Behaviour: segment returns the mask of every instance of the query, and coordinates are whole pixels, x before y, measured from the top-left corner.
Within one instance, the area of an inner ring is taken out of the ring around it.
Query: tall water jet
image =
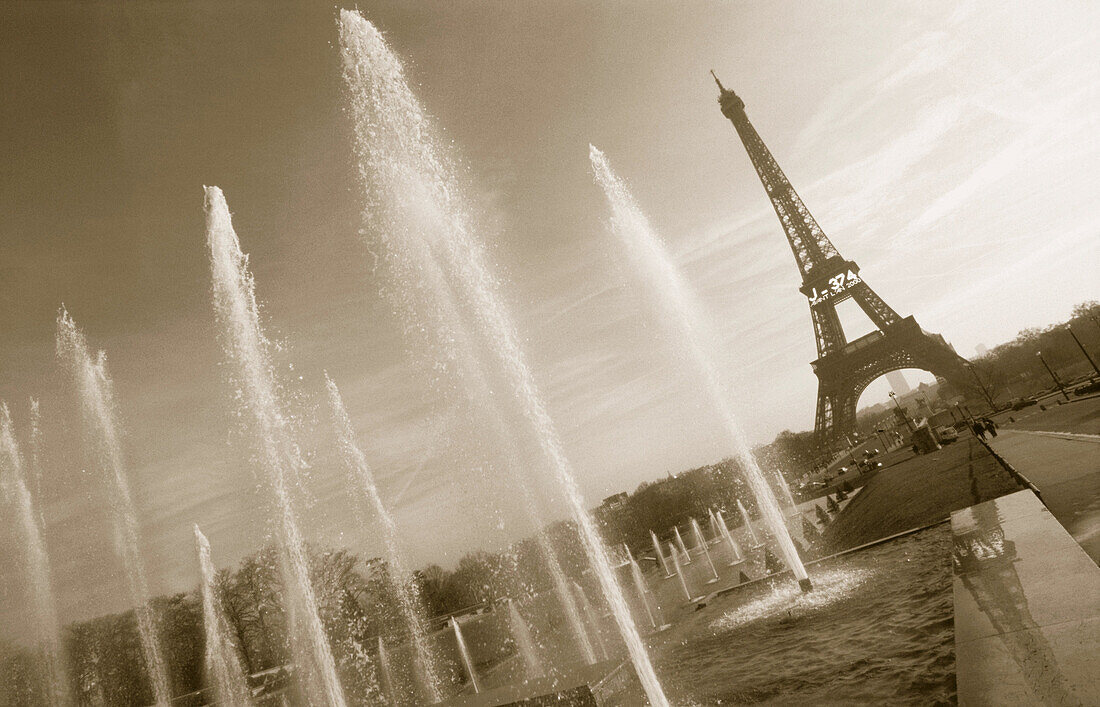
[[[600,625],[599,618],[589,600],[587,594],[582,586],[574,580],[573,585],[580,605],[588,624],[595,643],[598,647],[603,660],[607,660],[609,657],[608,649],[603,637]]]
[[[451,622],[457,646],[471,685],[475,693],[480,693],[480,686],[472,657],[466,644],[457,617],[452,617]]]
[[[545,670],[539,657],[538,651],[528,625],[520,613],[514,600],[508,600],[509,628],[519,654],[523,662],[526,678],[530,679],[545,676]]]
[[[56,351],[76,384],[89,445],[93,448],[107,485],[116,551],[125,569],[129,598],[133,606],[137,622],[142,656],[152,687],[154,698],[158,705],[168,705],[171,699],[168,677],[159,642],[155,616],[149,604],[149,595],[144,563],[141,557],[138,523],[123,462],[113,385],[106,368],[106,354],[101,350],[93,360],[83,332],[79,330],[67,312],[62,308],[57,319]]]
[[[378,636],[377,643],[378,662],[382,681],[382,689],[390,704],[397,705],[398,701],[389,656],[382,636]]]
[[[294,508],[290,485],[297,472],[297,459],[293,436],[282,408],[270,355],[270,346],[260,323],[252,276],[248,269],[248,260],[241,250],[223,194],[217,187],[206,187],[205,191],[206,235],[210,254],[215,314],[222,332],[222,342],[245,425],[254,445],[254,463],[268,493],[278,544],[278,563],[285,590],[291,650],[300,671],[304,699],[322,704],[342,706],[346,702],[336,674],[335,663],[318,611],[315,595],[310,579],[305,547]]]
[[[657,558],[664,573],[666,578],[672,575],[669,568],[668,561],[661,550],[660,543],[654,531],[650,530],[650,535]]]
[[[590,145],[590,159],[596,179],[606,194],[612,213],[612,229],[622,243],[641,286],[659,311],[658,323],[667,328],[669,342],[675,342],[684,349],[685,358],[692,362],[699,384],[722,422],[728,442],[739,461],[745,479],[786,563],[804,591],[809,591],[811,584],[787,528],[782,510],[731,409],[725,387],[715,365],[714,345],[700,320],[700,307],[661,241],[623,182],[612,170],[604,154]]]
[[[353,427],[336,384],[326,373],[325,378],[327,396],[334,422],[337,442],[350,487],[355,495],[355,507],[360,525],[365,527],[371,525],[366,513],[369,508],[380,531],[389,568],[388,577],[395,595],[413,646],[417,670],[426,696],[434,702],[442,701],[443,695],[436,659],[430,648],[423,601],[417,585],[408,569],[407,563],[398,541],[399,533],[393,517],[379,494],[372,469],[356,440]]]
[[[680,562],[677,553],[676,549],[670,542],[669,547],[670,555],[672,559],[673,565],[686,601],[691,602],[693,598],[690,591]]]
[[[445,231],[454,226],[441,208],[456,209],[459,204],[440,201],[441,195],[448,200],[458,195],[445,164],[445,154],[434,146],[427,130],[427,121],[405,81],[401,65],[372,25],[355,13],[343,11],[340,21],[341,46],[348,97],[355,126],[355,147],[360,159],[360,177],[373,207],[370,212],[383,238],[382,255],[393,271],[394,288],[389,293],[392,302],[405,319],[405,330],[426,338],[434,349],[430,367],[433,375],[449,374],[479,409],[475,413],[485,429],[493,433],[508,460],[506,466],[520,492],[526,515],[536,527],[535,538],[583,660],[590,664],[597,661],[573,594],[544,525],[526,473],[529,464],[520,460],[518,435],[506,422],[499,393],[488,380],[490,369],[499,367],[496,362],[485,361],[484,344],[472,323],[465,321],[453,270],[446,273],[438,245],[424,228]]]
[[[716,511],[716,518],[723,537],[729,545],[731,556],[730,565],[739,564],[743,559],[743,554],[741,548],[728,529],[721,511]]]
[[[205,641],[205,655],[204,662],[207,683],[212,687],[218,705],[230,705],[234,707],[245,707],[251,704],[250,696],[235,646],[230,639],[230,628],[220,600],[217,595],[215,582],[216,574],[212,560],[209,542],[196,523],[193,527],[197,555],[202,579],[201,588]]]
[[[692,559],[687,549],[679,530],[678,526],[673,526],[674,533],[681,555],[684,559],[683,564],[692,564]]]
[[[750,535],[752,540],[753,546],[758,547],[762,544],[758,535],[752,523],[749,514],[742,503],[738,498],[737,504],[743,523]]]
[[[701,547],[704,556],[707,562],[709,568],[713,575],[712,579],[707,582],[709,584],[717,581],[719,576],[709,552],[708,544],[696,519],[692,518],[691,521],[697,544]]]
[[[644,691],[654,707],[668,704],[610,563],[609,557],[576,483],[572,469],[528,367],[511,317],[497,292],[497,286],[484,261],[482,247],[475,236],[449,155],[407,84],[402,67],[375,27],[353,11],[340,12],[340,41],[362,179],[369,199],[383,210],[389,248],[414,252],[412,274],[436,279],[429,286],[441,292],[453,292],[473,314],[479,349],[484,349],[494,371],[502,375],[512,395],[510,400],[545,468],[561,488],[577,526],[590,563],[612,612]],[[563,601],[568,603],[567,592],[560,592]]]
[[[43,691],[48,704],[59,705],[68,703],[68,682],[64,664],[55,600],[50,577],[50,564],[40,525],[40,514],[35,513],[35,499],[28,490],[23,457],[15,436],[13,424],[7,404],[0,402],[0,488],[4,497],[16,510],[16,523],[22,547],[26,593],[31,605],[36,645],[39,655]],[[32,450],[34,436],[32,430]]]

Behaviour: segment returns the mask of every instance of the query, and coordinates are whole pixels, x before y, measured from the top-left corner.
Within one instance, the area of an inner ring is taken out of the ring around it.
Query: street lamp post
[[[905,411],[898,402],[896,393],[891,390],[888,394],[893,401],[898,410],[902,413],[901,416],[905,425],[911,434],[914,430],[906,412]]]
[[[997,411],[995,404],[986,387],[981,379],[972,363],[968,361],[964,361],[965,365],[972,374],[979,386],[990,407],[993,412]]]
[[[1100,376],[1100,367],[1098,367],[1096,363],[1073,331],[1071,326],[1067,323],[1066,329],[1091,365],[1098,376]]]
[[[1037,351],[1037,356],[1052,378],[1056,386],[1068,402],[1070,400],[1060,380],[1046,361],[1041,352],[1042,351]]]

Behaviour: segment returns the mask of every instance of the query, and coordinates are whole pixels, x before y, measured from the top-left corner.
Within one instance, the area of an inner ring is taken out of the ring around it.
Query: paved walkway
[[[1016,705],[1100,705],[1100,596],[1100,571],[1029,489],[952,513],[951,524],[954,537],[954,569],[953,590],[958,701],[962,707]]]
[[[991,442],[992,448],[1038,488],[1045,503],[1052,513],[1095,562],[1100,563],[1100,437],[1051,433],[1041,434],[1003,429]]]

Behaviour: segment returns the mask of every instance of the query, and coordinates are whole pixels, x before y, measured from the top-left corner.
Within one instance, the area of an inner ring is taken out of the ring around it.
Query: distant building
[[[602,502],[601,507],[609,510],[618,508],[624,505],[628,499],[629,495],[626,491],[604,498]]]
[[[984,357],[988,352],[988,348],[984,344],[978,343],[975,348],[978,357]]]
[[[894,393],[900,397],[910,392],[911,389],[902,371],[896,370],[885,374],[886,379]]]

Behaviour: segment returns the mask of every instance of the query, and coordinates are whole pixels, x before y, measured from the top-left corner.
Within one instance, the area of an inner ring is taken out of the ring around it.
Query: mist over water
[[[224,196],[218,187],[206,187],[205,192],[206,232],[213,283],[214,306],[225,354],[230,366],[230,374],[246,431],[253,446],[253,460],[268,496],[278,543],[278,562],[286,594],[284,599],[288,618],[291,652],[299,669],[299,683],[304,699],[313,704],[342,706],[346,702],[336,674],[334,659],[319,614],[292,495],[292,484],[297,477],[297,453],[289,422],[285,416],[270,358],[270,346],[260,323],[252,276],[248,269],[248,260],[241,250]]]
[[[144,564],[141,557],[137,519],[123,462],[112,382],[106,370],[106,355],[101,351],[93,360],[84,335],[63,308],[57,319],[56,351],[77,387],[88,446],[93,450],[107,487],[116,551],[124,567],[130,599],[136,615],[143,657],[157,705],[168,705],[171,697],[167,673],[159,643],[156,619],[149,604],[149,593]]]
[[[379,494],[372,470],[356,440],[353,428],[336,384],[326,375],[326,391],[334,422],[337,442],[350,488],[355,496],[359,524],[364,527],[375,526],[380,532],[388,568],[388,575],[414,649],[417,670],[425,696],[436,703],[443,698],[440,670],[429,644],[424,604],[400,546],[398,529],[392,515]],[[416,695],[407,695],[411,701],[415,701]],[[368,511],[373,514],[373,524],[368,515]]]
[[[667,704],[594,522],[590,518],[569,464],[521,350],[515,327],[499,296],[497,283],[490,273],[448,155],[407,84],[401,65],[376,28],[354,11],[340,12],[340,37],[348,101],[354,125],[355,141],[370,219],[378,226],[385,256],[393,261],[397,277],[407,276],[411,284],[398,297],[426,330],[446,325],[461,312],[471,315],[470,333],[487,357],[487,366],[503,380],[502,405],[507,405],[509,421],[535,448],[540,467],[556,481],[579,528],[587,554],[649,700],[654,706]],[[427,289],[436,293],[422,310],[417,305]]]
[[[23,457],[15,435],[11,416],[7,403],[0,403],[0,490],[9,507],[14,507],[17,516],[15,524],[19,533],[22,546],[25,594],[31,607],[43,694],[48,697],[50,704],[59,705],[68,703],[68,683],[61,644],[60,631],[50,573],[50,564],[40,525],[40,512],[35,511],[35,502],[40,500],[39,493],[33,498],[28,488]],[[32,451],[35,445],[37,432],[37,403],[32,408]]]
[[[200,592],[202,598],[205,644],[204,662],[206,682],[213,690],[218,704],[234,707],[245,707],[251,703],[249,693],[236,648],[230,638],[230,629],[215,586],[216,573],[212,560],[209,542],[196,523],[193,528],[201,578]]]
[[[603,188],[611,209],[611,229],[622,245],[632,273],[654,309],[657,323],[665,329],[671,346],[679,346],[682,359],[692,367],[699,387],[722,422],[730,451],[740,463],[743,475],[756,499],[757,506],[787,566],[800,581],[806,579],[806,572],[788,531],[781,508],[731,408],[728,391],[715,366],[715,345],[701,318],[702,309],[661,241],[624,183],[612,170],[604,153],[590,145],[590,160],[597,183]]]

